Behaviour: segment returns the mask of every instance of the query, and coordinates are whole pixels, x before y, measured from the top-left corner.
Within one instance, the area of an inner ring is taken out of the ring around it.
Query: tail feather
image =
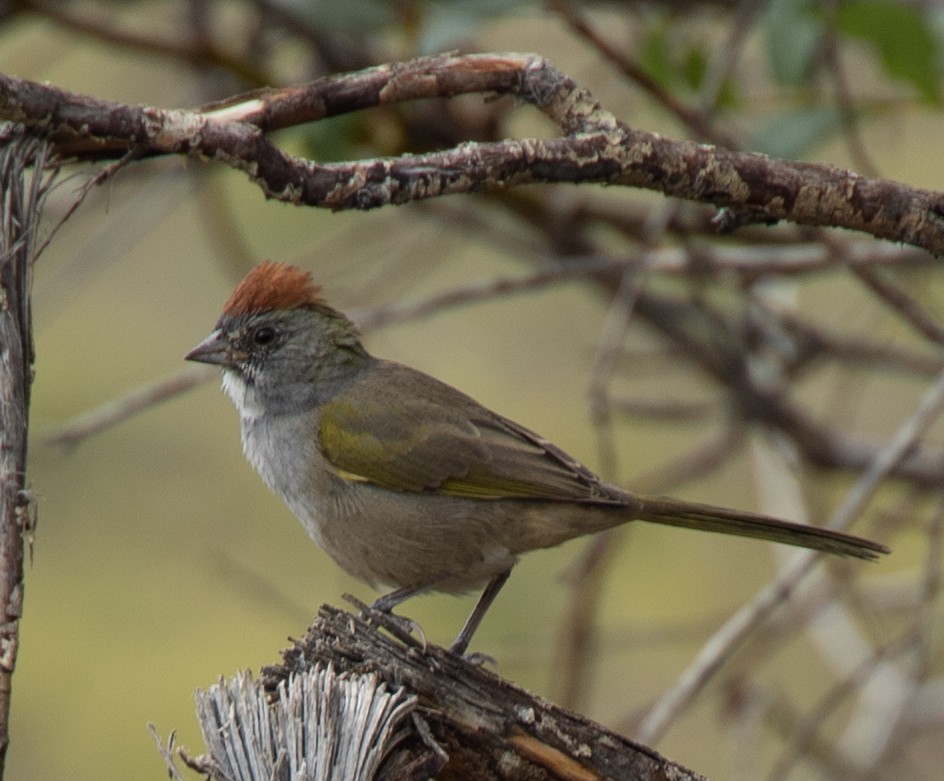
[[[890,549],[877,542],[824,528],[786,521],[758,514],[677,500],[664,497],[638,497],[642,505],[637,517],[642,520],[661,524],[709,531],[760,539],[823,551],[833,554],[875,561],[881,554],[890,553]]]

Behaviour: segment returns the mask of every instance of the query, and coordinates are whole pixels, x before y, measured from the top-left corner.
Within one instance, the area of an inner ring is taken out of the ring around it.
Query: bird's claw
[[[494,656],[480,652],[467,653],[456,654],[461,657],[464,661],[478,667],[484,667],[487,665],[493,667],[496,673],[500,675],[499,668],[499,664],[497,660]]]
[[[402,642],[412,646],[418,646],[422,653],[426,653],[428,645],[425,633],[420,625],[415,621],[407,617],[395,615],[391,612],[392,608],[385,605],[382,597],[369,605],[349,594],[344,594],[343,598],[354,606],[373,623],[385,629]]]

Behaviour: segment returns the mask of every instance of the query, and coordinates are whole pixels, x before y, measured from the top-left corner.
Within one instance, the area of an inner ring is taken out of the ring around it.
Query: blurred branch
[[[625,262],[607,257],[581,259],[580,258],[554,264],[532,274],[516,277],[495,277],[457,287],[427,297],[401,301],[365,312],[352,312],[351,316],[362,330],[366,331],[400,322],[409,321],[435,314],[451,307],[495,299],[501,296],[536,291],[551,286],[588,278],[603,272],[609,272],[628,267]]]
[[[224,68],[250,85],[265,85],[271,83],[271,78],[263,71],[248,62],[244,56],[228,52],[203,35],[186,36],[179,30],[165,37],[123,28],[114,23],[115,13],[78,13],[68,8],[67,3],[38,0],[16,0],[20,8],[39,15],[74,32],[94,38],[106,44],[162,56],[177,61],[199,66],[210,66]]]
[[[167,399],[185,392],[198,385],[218,376],[218,371],[212,367],[200,366],[188,366],[168,378],[159,380],[133,390],[123,396],[108,402],[61,424],[56,431],[47,434],[44,439],[47,444],[70,449],[78,445],[87,438],[119,423]]]
[[[23,606],[24,544],[31,534],[35,521],[34,501],[26,479],[28,422],[34,358],[30,293],[30,273],[42,205],[54,175],[47,176],[44,170],[51,158],[51,145],[16,128],[4,128],[3,144],[0,148],[0,192],[4,193],[0,207],[0,612],[0,774],[2,779],[10,737],[10,709],[13,675],[19,651],[19,623]]]
[[[879,649],[850,669],[842,679],[823,694],[817,706],[807,715],[798,719],[791,730],[786,748],[769,776],[770,781],[785,781],[798,764],[810,756],[825,751],[822,758],[827,767],[845,767],[854,777],[873,778],[871,773],[876,761],[871,751],[862,751],[854,754],[843,752],[841,745],[819,746],[818,752],[812,750],[827,718],[850,699],[854,693],[859,692],[867,686],[871,678],[878,676],[890,665],[890,659],[900,652],[904,641],[900,640],[896,643]],[[888,695],[881,714],[877,714],[889,729],[893,728],[899,717],[899,697],[903,692],[903,688],[885,686],[881,689]],[[882,746],[874,746],[880,751]]]
[[[902,320],[938,346],[944,346],[944,327],[931,313],[927,311],[910,295],[894,282],[873,269],[854,268],[853,272],[880,300],[899,314]]]
[[[844,139],[851,158],[856,166],[865,174],[871,176],[879,176],[878,168],[869,153],[862,136],[861,120],[856,109],[846,71],[842,59],[836,18],[838,6],[834,1],[823,5],[824,15],[828,22],[821,46],[826,68],[834,84],[836,104],[841,118]]]
[[[771,730],[785,741],[796,735],[804,720],[804,715],[799,713],[789,698],[743,680],[739,679],[726,687],[726,697],[735,716],[742,715],[753,704],[755,710],[763,711],[757,717],[763,726]],[[808,762],[816,765],[825,778],[843,779],[847,781],[899,781],[899,777],[875,768],[864,771],[847,758],[838,753],[834,744],[825,734],[810,733],[804,736],[805,768]]]
[[[330,71],[354,70],[366,67],[377,61],[374,48],[366,45],[364,41],[343,34],[336,28],[323,28],[311,23],[305,15],[294,9],[302,10],[304,6],[291,5],[277,0],[248,0],[267,19],[275,22],[288,32],[307,41],[316,52]]]
[[[464,56],[438,55],[322,79],[293,88],[261,90],[192,111],[119,104],[8,76],[0,76],[0,117],[45,129],[56,140],[61,156],[91,159],[114,158],[133,146],[148,154],[200,154],[245,172],[269,197],[292,203],[340,209],[365,209],[456,193],[467,193],[538,182],[603,183],[654,190],[670,196],[713,204],[722,209],[716,225],[725,231],[753,222],[768,223],[785,220],[808,225],[842,227],[925,248],[933,254],[944,254],[944,195],[885,180],[870,179],[826,165],[788,161],[666,138],[627,126],[599,107],[590,94],[539,56],[522,54],[485,54]],[[483,92],[513,95],[536,106],[560,127],[563,137],[465,144],[443,152],[322,165],[286,154],[264,135],[269,131],[359,109],[419,99]]]
[[[939,352],[910,350],[896,345],[885,345],[862,338],[839,335],[790,315],[781,314],[780,323],[791,336],[796,347],[796,354],[790,370],[792,374],[817,359],[829,359],[840,364],[890,370],[922,376],[935,376],[944,366],[944,357]]]
[[[676,344],[691,363],[701,369],[729,391],[728,401],[741,419],[769,426],[793,441],[808,464],[821,467],[861,472],[885,451],[885,446],[880,442],[858,437],[813,416],[782,389],[768,386],[752,372],[747,359],[749,353],[745,341],[749,336],[737,318],[712,308],[702,302],[661,294],[646,289],[641,291],[635,303],[635,311],[647,324]],[[926,487],[944,486],[944,474],[940,467],[942,455],[939,449],[912,447],[888,469],[890,474]]]
[[[789,600],[807,573],[819,561],[820,556],[803,551],[794,556],[780,576],[762,589],[724,625],[702,649],[694,661],[648,713],[638,732],[639,740],[653,742],[663,735],[680,711],[697,696],[721,666],[775,607]],[[832,515],[827,527],[840,530],[846,528],[862,511],[881,481],[905,456],[926,432],[944,404],[944,371],[924,395],[914,412],[898,429],[885,448],[876,453],[868,469],[847,494],[842,504]]]
[[[596,535],[590,540],[581,556],[568,571],[566,580],[571,589],[566,615],[560,623],[555,659],[555,698],[565,707],[580,708],[580,698],[588,691],[589,665],[596,643],[597,633],[596,622],[602,597],[605,577],[618,549],[618,541],[624,537],[626,530],[614,529]],[[726,427],[719,436],[633,482],[634,487],[643,493],[662,493],[698,479],[719,468],[733,455],[742,440],[741,431],[738,427]]]

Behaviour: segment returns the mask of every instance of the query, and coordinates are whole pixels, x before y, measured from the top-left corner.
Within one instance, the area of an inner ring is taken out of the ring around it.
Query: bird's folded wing
[[[620,491],[601,482],[589,469],[524,427],[496,415],[461,392],[433,378],[394,363],[383,363],[379,369],[368,373],[322,406],[319,436],[323,453],[339,474],[347,479],[366,481],[391,490],[433,493],[488,499],[513,498],[622,503]]]

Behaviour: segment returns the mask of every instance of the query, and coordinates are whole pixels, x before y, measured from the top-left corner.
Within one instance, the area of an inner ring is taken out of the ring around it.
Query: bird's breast
[[[243,449],[246,457],[269,488],[281,497],[303,524],[310,535],[321,545],[321,529],[325,522],[332,499],[333,488],[330,471],[317,444],[317,421],[309,411],[296,414],[277,416],[242,417],[241,424]]]

